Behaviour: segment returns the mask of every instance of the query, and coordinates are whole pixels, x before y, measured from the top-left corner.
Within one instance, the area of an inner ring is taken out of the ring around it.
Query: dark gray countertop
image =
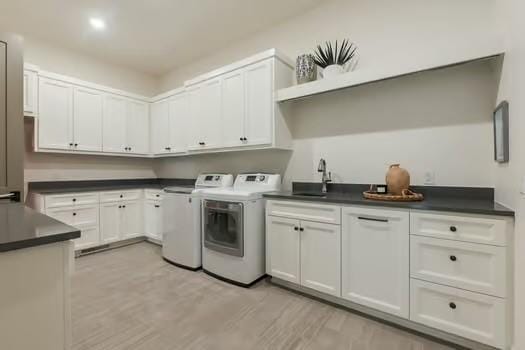
[[[514,217],[514,211],[498,203],[494,202],[493,198],[482,193],[478,189],[460,188],[462,189],[446,188],[435,188],[432,190],[420,191],[425,192],[425,200],[418,202],[395,202],[371,200],[363,198],[361,189],[363,185],[348,185],[351,186],[360,186],[359,191],[355,191],[355,187],[348,191],[348,186],[344,185],[343,191],[329,191],[325,197],[318,197],[296,194],[293,192],[274,192],[265,194],[264,197],[271,199],[293,200],[339,204],[364,205],[382,207],[389,207],[418,210],[427,210],[479,214],[503,216]],[[307,184],[294,184],[294,188],[295,192],[308,192],[319,193],[316,191],[312,191],[311,185]],[[341,189],[341,185],[335,185],[333,189]]]
[[[193,187],[195,182],[193,179],[129,179],[117,180],[113,179],[111,180],[99,180],[77,181],[64,181],[42,182],[33,182],[29,183],[29,192],[44,194],[58,194],[67,193],[90,192],[95,192],[119,190],[142,189],[160,189],[171,186],[184,187]]]
[[[3,252],[36,246],[68,240],[80,237],[80,230],[68,225],[62,223],[43,214],[37,212],[19,203],[10,202],[0,203],[0,252]]]

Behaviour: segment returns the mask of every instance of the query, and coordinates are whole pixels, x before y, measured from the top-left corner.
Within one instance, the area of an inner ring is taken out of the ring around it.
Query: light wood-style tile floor
[[[240,288],[217,280],[202,273],[187,271],[168,264],[162,260],[159,247],[145,242],[76,259],[76,270],[73,278],[72,293],[73,341],[75,350],[160,350],[191,349],[312,349],[389,350],[443,350],[451,348],[409,333],[280,288],[264,281],[249,289]]]

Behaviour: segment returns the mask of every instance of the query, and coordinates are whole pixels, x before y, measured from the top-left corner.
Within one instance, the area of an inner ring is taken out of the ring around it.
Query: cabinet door
[[[217,78],[205,82],[190,92],[190,118],[191,122],[190,127],[192,137],[187,149],[196,150],[201,150],[217,148],[221,146],[221,79]]]
[[[245,89],[244,74],[243,70],[237,70],[225,76],[222,85],[222,105],[223,111],[222,115],[223,119],[222,124],[222,138],[224,147],[228,147],[243,146],[245,134],[244,131],[245,107]]]
[[[26,116],[35,117],[37,114],[38,88],[38,77],[37,72],[30,70],[24,70],[23,92],[24,110],[24,115]]]
[[[122,97],[114,95],[106,95],[104,99],[103,131],[103,152],[122,153],[126,152],[126,124],[127,100]]]
[[[148,104],[140,101],[129,101],[128,104],[127,131],[127,145],[129,153],[140,154],[145,154],[149,153],[149,111]]]
[[[40,114],[38,120],[38,140],[39,148],[70,150],[73,144],[73,87],[69,84],[42,77],[39,81],[39,108]]]
[[[186,134],[187,132],[186,121],[188,117],[188,102],[186,94],[181,94],[173,97],[169,102],[169,153],[181,153],[186,152],[187,148]]]
[[[269,274],[274,277],[298,284],[301,282],[300,277],[300,230],[299,232],[300,221],[277,217],[267,216],[267,248],[269,261]]]
[[[141,201],[133,201],[131,202],[123,202],[122,205],[121,224],[121,237],[124,239],[135,237],[143,235],[143,219]]]
[[[247,68],[245,72],[246,80],[246,107],[245,130],[246,143],[250,145],[271,144],[273,137],[272,133],[273,125],[273,112],[274,108],[273,91],[273,68],[272,61],[266,61],[253,65]]]
[[[189,150],[196,150],[202,147],[198,144],[202,142],[203,136],[200,129],[201,127],[200,117],[201,113],[201,89],[199,85],[193,86],[187,89],[188,109],[188,120],[187,124],[188,128],[188,132],[187,145]]]
[[[100,204],[100,219],[101,241],[104,243],[111,243],[117,241],[122,238],[120,236],[121,227],[120,229],[121,221],[120,217],[122,213],[121,204],[117,202],[113,203],[104,203]]]
[[[151,152],[155,154],[160,154],[169,153],[169,136],[170,132],[169,125],[169,102],[166,100],[152,104],[151,115],[151,132],[150,136],[151,144]]]
[[[155,201],[149,200],[144,203],[144,214],[145,232],[146,236],[158,240],[162,240],[162,207],[160,201]]]
[[[85,151],[102,151],[102,131],[103,109],[103,95],[100,91],[79,87],[74,88],[74,117],[73,121],[74,129],[74,149]]]
[[[301,285],[329,294],[336,296],[341,296],[341,229],[339,225],[324,224],[305,221],[301,221],[300,236],[301,234]]]
[[[346,207],[342,211],[342,297],[351,301],[402,317],[407,318],[409,314],[409,218],[408,212],[390,210]]]

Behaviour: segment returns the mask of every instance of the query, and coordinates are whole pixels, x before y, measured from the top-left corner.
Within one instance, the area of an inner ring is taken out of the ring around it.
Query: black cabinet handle
[[[361,217],[361,216],[357,218],[360,220],[369,221],[382,222],[386,223],[390,220],[386,219],[371,218],[365,217]]]
[[[455,262],[457,259],[457,257],[453,255],[451,255],[450,258],[451,261]]]
[[[122,208],[126,208],[125,204],[124,206],[123,204]]]
[[[118,207],[119,209],[123,207],[121,206],[120,204]]]
[[[73,198],[72,201],[75,202],[76,202],[76,198]]]
[[[78,214],[75,212],[74,211],[73,216],[76,216]]]
[[[121,193],[120,198],[123,198],[123,195]]]
[[[247,141],[247,138],[245,137],[244,136],[243,141]]]
[[[304,228],[302,227],[299,229],[302,233],[304,230]]]
[[[155,205],[155,208],[159,208],[161,206],[159,205]]]
[[[69,146],[73,146],[74,144],[73,143],[69,143]]]
[[[452,232],[456,232],[457,231],[457,227],[455,226],[450,226],[450,231]]]
[[[74,147],[77,147],[78,145],[78,143],[76,143],[75,142]]]
[[[156,194],[156,197],[160,197],[160,195],[158,194]]]
[[[454,302],[450,302],[449,305],[450,308],[452,309],[456,309],[457,307],[455,303]]]
[[[199,145],[204,146],[205,144],[205,142],[199,142]]]
[[[298,227],[294,227],[294,230],[297,231],[300,229]]]

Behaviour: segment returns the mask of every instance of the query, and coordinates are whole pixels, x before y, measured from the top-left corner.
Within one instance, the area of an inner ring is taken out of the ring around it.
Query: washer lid
[[[168,187],[164,188],[164,192],[168,193],[185,194],[191,194],[194,190],[194,188],[192,187],[178,187],[172,186],[174,187]]]

